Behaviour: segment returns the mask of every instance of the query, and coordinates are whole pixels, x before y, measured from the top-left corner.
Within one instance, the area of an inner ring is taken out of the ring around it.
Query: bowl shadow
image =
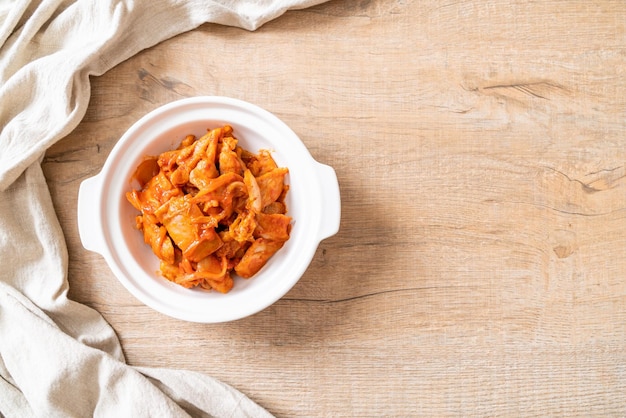
[[[391,303],[382,298],[387,294],[403,290],[407,285],[406,280],[392,273],[398,259],[396,237],[402,234],[401,225],[396,225],[386,212],[384,201],[372,190],[365,187],[359,179],[345,176],[337,169],[340,187],[342,216],[340,228],[337,234],[321,242],[309,267],[300,280],[283,298],[259,313],[231,324],[231,331],[257,343],[282,346],[297,346],[342,343],[347,335],[360,329],[366,331],[368,327],[376,327],[376,314],[372,309],[372,300],[378,298],[377,303]]]

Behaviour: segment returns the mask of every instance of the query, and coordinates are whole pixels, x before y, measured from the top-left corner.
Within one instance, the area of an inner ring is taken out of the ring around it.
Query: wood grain
[[[118,333],[130,365],[189,369],[207,373],[238,388],[279,417],[409,416],[626,416],[626,111],[626,10],[621,1],[571,2],[483,1],[373,1],[330,2],[310,9],[290,12],[254,32],[208,24],[146,50],[92,81],[92,98],[87,114],[75,131],[50,149],[43,164],[69,249],[71,297],[100,311]],[[274,112],[298,133],[316,159],[335,168],[339,178],[342,200],[341,232],[321,244],[309,269],[291,292],[267,310],[238,322],[216,325],[191,324],[167,318],[140,304],[119,284],[100,257],[82,249],[76,227],[76,195],[80,181],[98,172],[118,138],[139,117],[160,105],[179,98],[207,94],[242,98]]]

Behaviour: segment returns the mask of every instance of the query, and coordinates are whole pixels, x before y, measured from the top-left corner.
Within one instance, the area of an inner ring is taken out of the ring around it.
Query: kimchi
[[[126,198],[140,213],[136,218],[136,228],[143,233],[144,241],[160,260],[159,274],[168,280],[187,288],[197,287],[227,293],[234,285],[233,274],[246,279],[253,277],[284,244],[289,239],[291,228],[291,217],[287,216],[285,200],[289,187],[286,183],[288,168],[278,167],[269,150],[262,150],[255,154],[240,147],[231,126],[226,125],[209,131],[200,138],[190,135],[184,138],[177,149],[168,151],[156,156],[147,156],[137,167],[133,177],[140,187],[125,194]]]

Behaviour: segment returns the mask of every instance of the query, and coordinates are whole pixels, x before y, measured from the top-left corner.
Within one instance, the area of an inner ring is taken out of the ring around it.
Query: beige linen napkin
[[[68,299],[67,265],[68,261],[63,234],[56,217],[40,164],[43,154],[48,147],[72,131],[84,115],[90,96],[89,76],[101,74],[143,49],[207,22],[236,26],[252,30],[290,9],[307,7],[324,0],[219,0],[210,1],[158,0],[0,0],[0,261],[0,416],[86,417],[90,416],[175,417],[181,416],[262,417],[270,414],[236,389],[207,376],[190,371],[132,367],[127,365],[115,333],[98,312]]]

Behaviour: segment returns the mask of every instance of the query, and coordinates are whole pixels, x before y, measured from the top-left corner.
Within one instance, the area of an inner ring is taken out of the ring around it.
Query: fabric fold
[[[0,349],[4,365],[2,378],[7,388],[11,389],[10,397],[18,400],[20,409],[35,410],[37,416],[55,417],[82,416],[182,417],[195,416],[255,417],[270,416],[265,410],[231,387],[201,374],[171,370],[147,369],[143,370],[149,377],[103,351],[83,344],[65,333],[27,298],[12,288],[0,282]],[[23,398],[18,396],[16,388],[20,388]]]

